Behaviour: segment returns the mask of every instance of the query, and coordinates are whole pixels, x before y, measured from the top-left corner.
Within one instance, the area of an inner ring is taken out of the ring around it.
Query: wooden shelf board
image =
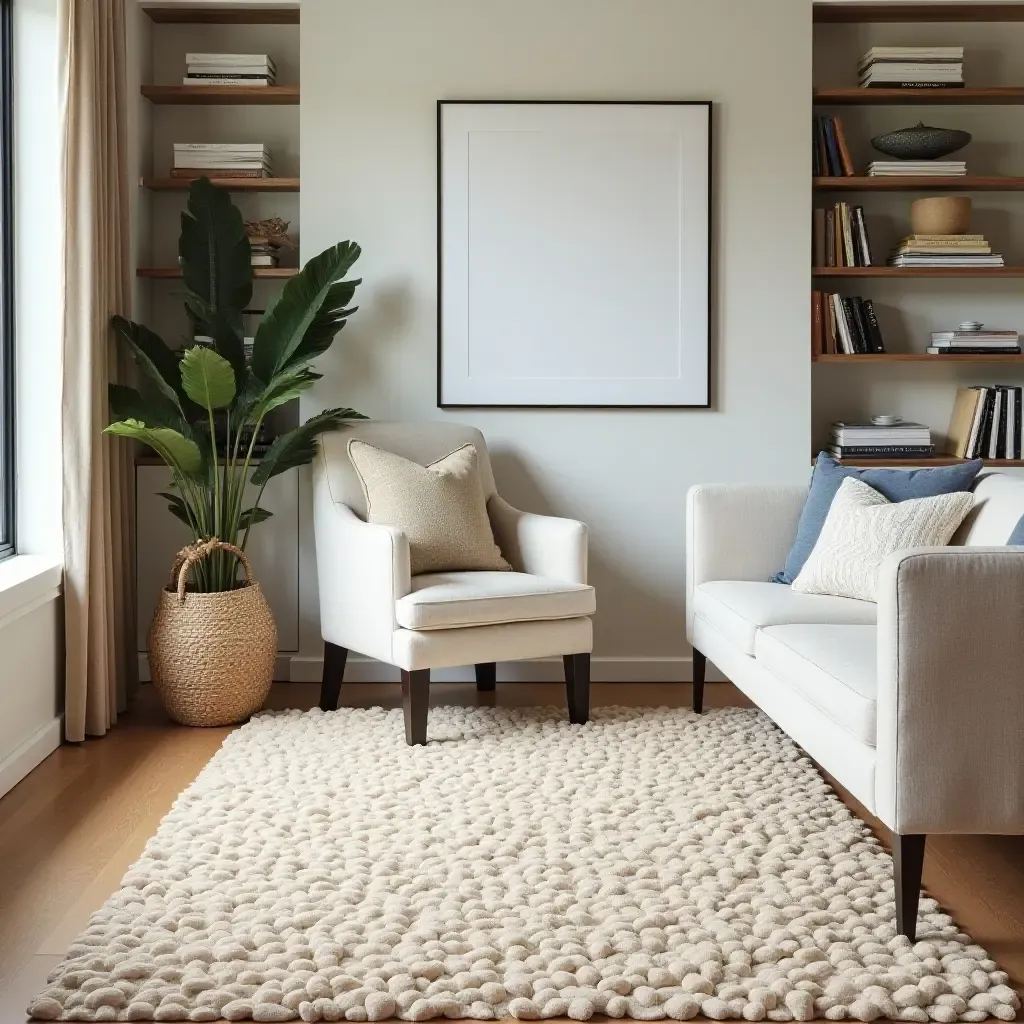
[[[942,455],[937,455],[930,458],[900,459],[877,458],[873,459],[841,459],[837,460],[841,465],[859,467],[918,467],[959,465],[973,460],[963,459],[955,457]],[[985,467],[1024,467],[1024,460],[984,459]],[[816,459],[816,455],[812,455],[811,459],[812,465]]]
[[[151,279],[180,279],[182,275],[181,269],[176,267],[160,267],[158,268],[137,268],[136,273],[137,277]],[[298,272],[298,268],[292,267],[281,267],[265,268],[253,268],[253,278],[274,279],[286,279],[292,277]]]
[[[812,267],[812,277],[847,278],[987,278],[993,279],[1008,278],[1024,278],[1024,266],[996,267],[947,267],[899,268],[884,266],[873,266],[869,267]]]
[[[297,105],[299,101],[299,89],[298,85],[258,86],[198,86],[176,85],[141,85],[141,94],[154,103],[164,105]]]
[[[240,6],[212,7],[208,8],[185,4],[180,6],[167,6],[143,7],[145,12],[154,23],[175,24],[226,24],[235,25],[248,24],[297,25],[301,22],[299,6],[275,7],[264,6],[247,8]]]
[[[1024,104],[1024,87],[965,88],[947,89],[937,88],[899,89],[866,88],[855,87],[851,88],[836,88],[814,89],[813,102],[820,105],[945,104]]]
[[[274,177],[272,178],[214,178],[210,179],[213,184],[231,191],[258,192],[299,192],[300,180],[296,177]],[[143,187],[155,191],[185,191],[196,178],[142,178]]]
[[[813,8],[813,20],[818,23],[904,23],[927,22],[1014,22],[1024,20],[1024,3],[890,3],[868,2],[864,3],[845,3],[815,4]]]
[[[813,188],[817,191],[923,191],[940,190],[944,192],[953,191],[1024,191],[1024,177],[965,176],[945,177],[913,176],[849,176],[845,177],[813,177]]]
[[[1011,363],[1024,364],[1024,354],[998,353],[946,355],[923,353],[863,353],[854,355],[846,354],[821,354],[812,356],[812,362],[835,364],[857,364],[894,362],[935,363]]]

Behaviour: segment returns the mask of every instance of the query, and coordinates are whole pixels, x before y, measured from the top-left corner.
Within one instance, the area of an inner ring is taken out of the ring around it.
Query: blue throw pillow
[[[791,584],[802,568],[817,541],[834,497],[844,478],[854,477],[871,486],[892,502],[970,490],[974,479],[983,467],[982,459],[946,467],[910,470],[880,468],[864,469],[842,466],[826,452],[820,452],[817,459],[808,495],[798,524],[797,535],[783,569],[772,580],[777,583]],[[1015,534],[1023,530],[1019,523]]]
[[[1020,520],[1019,520],[1007,541],[1007,545],[1012,546],[1024,546],[1024,515]]]

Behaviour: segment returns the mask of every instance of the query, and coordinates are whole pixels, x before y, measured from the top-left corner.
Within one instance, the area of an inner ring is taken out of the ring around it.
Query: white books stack
[[[985,331],[980,328],[965,329],[961,325],[960,329],[942,332],[932,332],[931,337],[931,345],[926,351],[930,354],[957,355],[1000,354],[1017,354],[1021,353],[1019,334],[1016,330]]]
[[[837,422],[831,426],[829,451],[837,458],[847,458],[892,459],[930,457],[934,452],[929,428],[923,424],[900,420],[891,424]]]
[[[868,176],[925,176],[948,177],[965,176],[967,172],[966,161],[922,160],[875,160],[868,165]]]
[[[211,178],[251,178],[270,177],[272,173],[270,157],[265,144],[227,143],[174,143],[172,177],[192,178],[203,176]]]
[[[276,68],[272,59],[266,54],[202,53],[186,53],[187,73],[181,82],[186,85],[211,86],[272,86],[276,79]]]
[[[859,66],[860,87],[891,88],[963,88],[963,67],[964,47],[948,47],[873,47],[862,56]]]

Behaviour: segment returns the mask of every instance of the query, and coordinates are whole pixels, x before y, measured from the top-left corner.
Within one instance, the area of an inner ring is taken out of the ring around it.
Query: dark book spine
[[[820,118],[815,118],[813,122],[812,139],[812,173],[814,177],[825,176],[826,171],[821,167],[819,144],[820,146]]]
[[[986,347],[960,346],[953,348],[942,346],[937,346],[939,351],[931,354],[950,355],[954,356],[966,354],[977,355],[1006,354],[1021,354],[1021,348],[1017,346],[994,349],[990,347]]]
[[[863,302],[863,310],[868,327],[871,339],[873,351],[879,353],[885,353],[884,339],[881,332],[876,313],[875,308],[871,299],[865,299]]]
[[[1000,387],[1002,402],[1001,403],[999,421],[996,425],[997,434],[996,443],[996,458],[1001,459],[1011,458],[1007,453],[1007,434],[1008,404],[1012,397],[1012,391],[1007,387]]]
[[[823,122],[825,131],[826,143],[826,150],[828,158],[830,174],[832,176],[842,176],[842,167],[838,144],[836,140],[833,120],[829,117],[824,117]]]
[[[988,386],[985,390],[985,404],[983,412],[983,417],[974,451],[973,457],[989,458],[991,433],[993,420],[995,399],[995,389]]]
[[[884,446],[847,446],[833,445],[832,450],[838,453],[843,457],[904,456],[927,456],[933,453],[934,445],[918,446],[906,446],[902,445]]]
[[[855,300],[850,297],[842,297],[841,301],[846,322],[849,327],[855,354],[864,354],[868,352],[865,339],[861,335],[857,317],[855,312],[856,306]]]
[[[214,73],[196,72],[188,72],[186,77],[190,79],[241,79],[267,81],[271,81],[276,77],[269,73],[238,73],[240,74],[221,72]]]
[[[875,351],[868,324],[864,314],[863,305],[864,300],[858,296],[851,299],[851,303],[857,327],[857,331],[863,346],[863,350],[866,355]]]
[[[861,87],[872,88],[897,89],[953,89],[964,88],[964,82],[920,82],[904,81],[902,82],[873,82]]]
[[[1013,390],[1015,397],[1015,419],[1014,442],[1014,453],[1013,458],[1018,459],[1024,458],[1024,450],[1022,450],[1022,419],[1024,415],[1024,389],[1020,386],[1015,386]]]

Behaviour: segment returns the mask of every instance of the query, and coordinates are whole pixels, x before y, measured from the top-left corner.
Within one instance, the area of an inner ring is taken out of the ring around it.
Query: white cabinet
[[[277,623],[279,651],[293,652],[298,650],[299,555],[298,531],[299,527],[298,472],[290,471],[273,478],[262,495],[261,506],[274,513],[271,519],[252,528],[247,549],[256,577],[268,599]],[[161,465],[137,465],[136,470],[136,572],[138,627],[138,651],[146,651],[146,636],[160,591],[167,583],[175,554],[192,539],[189,529],[168,511],[166,501],[158,492],[170,490],[171,472]],[[256,496],[255,488],[249,487],[246,496],[250,505]]]

